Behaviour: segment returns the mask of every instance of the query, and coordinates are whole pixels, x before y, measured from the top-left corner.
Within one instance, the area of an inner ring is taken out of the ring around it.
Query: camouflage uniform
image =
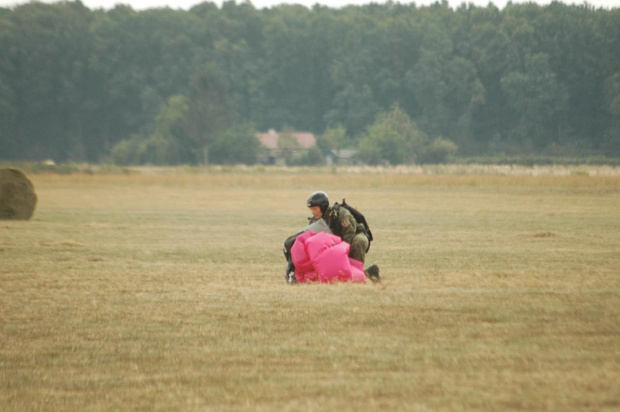
[[[339,236],[346,242],[350,244],[350,249],[349,256],[364,263],[365,261],[365,254],[369,247],[369,240],[365,232],[365,228],[363,224],[358,223],[350,212],[336,203],[328,208],[322,218],[324,219],[334,234]]]

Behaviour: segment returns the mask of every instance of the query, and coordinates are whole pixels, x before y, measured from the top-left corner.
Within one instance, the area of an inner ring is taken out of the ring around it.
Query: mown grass
[[[342,173],[205,173],[191,172],[103,175],[31,175],[40,201],[32,221],[0,223],[0,410],[232,411],[365,410],[415,411],[530,410],[620,410],[620,276],[620,178],[616,176],[480,176]],[[369,284],[309,285],[290,287],[284,283],[281,241],[305,224],[307,194],[317,189],[327,190],[334,201],[343,197],[366,213],[376,239],[367,258],[381,266],[384,287]]]

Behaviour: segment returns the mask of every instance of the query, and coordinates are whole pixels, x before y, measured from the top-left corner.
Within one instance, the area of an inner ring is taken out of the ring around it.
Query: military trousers
[[[369,246],[369,241],[367,237],[364,233],[358,233],[352,240],[350,246],[349,257],[360,261],[363,263],[365,262],[365,258],[366,252]]]

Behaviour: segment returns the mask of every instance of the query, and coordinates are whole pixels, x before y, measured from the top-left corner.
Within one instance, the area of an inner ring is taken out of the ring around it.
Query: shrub
[[[439,137],[434,140],[424,149],[422,154],[420,157],[420,163],[426,163],[437,164],[446,163],[452,161],[458,150],[458,146],[450,140]]]
[[[260,143],[256,137],[256,129],[250,124],[241,124],[233,126],[219,133],[209,149],[209,161],[213,163],[222,164],[255,164],[260,148]]]
[[[140,144],[140,142],[138,138],[135,137],[130,139],[121,141],[114,146],[111,150],[110,154],[112,162],[117,165],[125,165],[138,164],[138,151]]]

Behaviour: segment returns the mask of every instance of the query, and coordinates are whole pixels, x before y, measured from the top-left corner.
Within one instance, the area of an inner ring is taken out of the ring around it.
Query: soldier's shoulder
[[[338,210],[339,217],[344,218],[346,218],[350,216],[352,217],[352,215],[348,209],[339,205],[339,212]]]

